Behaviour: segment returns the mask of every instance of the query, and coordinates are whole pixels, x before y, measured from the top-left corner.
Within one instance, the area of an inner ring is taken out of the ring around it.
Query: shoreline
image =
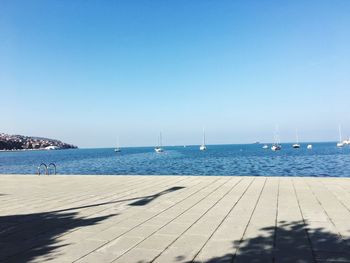
[[[157,175],[153,174],[139,174],[135,175],[131,174],[57,174],[53,175],[53,174],[48,175],[44,174],[39,175],[34,173],[22,174],[18,174],[0,173],[0,177],[59,177],[73,177],[77,178],[82,177],[92,177],[101,178],[112,177],[110,178],[117,177],[162,177],[160,178],[167,177],[184,177],[207,178],[217,178],[221,177],[228,178],[232,177],[243,178],[274,178],[305,179],[309,178],[312,179],[346,179],[350,180],[350,175],[345,177],[346,176],[306,176],[298,175],[300,176],[282,175],[275,176],[273,175],[260,175],[262,176],[256,175],[186,175],[170,174],[172,175],[161,174]]]
[[[0,152],[23,152],[30,151],[28,152],[33,151],[56,151],[65,150],[78,149],[80,148],[70,148],[54,149],[49,149],[42,148],[38,149],[22,149],[6,150],[0,150]]]

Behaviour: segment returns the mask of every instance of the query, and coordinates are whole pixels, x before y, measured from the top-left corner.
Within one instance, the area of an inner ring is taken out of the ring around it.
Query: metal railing
[[[49,175],[53,174],[56,175],[56,165],[54,163],[50,163],[49,165],[44,164],[46,163],[42,163],[38,166],[37,171],[37,175],[41,175],[42,173],[41,171],[43,167],[45,170],[45,175]],[[49,172],[53,169],[53,173]]]

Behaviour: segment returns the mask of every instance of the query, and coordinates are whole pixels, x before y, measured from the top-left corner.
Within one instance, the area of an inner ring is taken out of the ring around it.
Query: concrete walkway
[[[0,175],[0,262],[9,262],[188,262],[350,262],[350,179],[332,178],[252,177],[155,176],[14,176]]]

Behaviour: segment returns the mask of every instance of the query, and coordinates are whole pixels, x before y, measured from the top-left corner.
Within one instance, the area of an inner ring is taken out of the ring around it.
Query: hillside
[[[34,137],[19,135],[11,135],[0,133],[0,150],[30,150],[37,149],[35,150],[44,149],[66,149],[77,148],[77,146],[71,145],[58,140],[38,137]]]

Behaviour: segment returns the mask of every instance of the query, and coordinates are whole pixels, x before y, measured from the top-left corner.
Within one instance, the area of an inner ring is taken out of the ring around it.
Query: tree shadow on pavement
[[[238,241],[232,241],[232,249],[225,254],[211,257],[201,258],[201,254],[194,260],[188,261],[187,255],[180,255],[173,259],[178,262],[191,262],[198,263],[206,262],[210,263],[243,262],[253,263],[256,262],[294,262],[350,262],[350,239],[346,237],[342,237],[336,232],[334,228],[330,229],[321,227],[323,223],[317,222],[309,223],[301,221],[280,221],[277,227],[274,226],[258,229],[256,236]],[[214,256],[216,252],[212,251]],[[203,250],[207,249],[204,246]]]
[[[79,217],[77,212],[43,212],[45,213],[40,213],[17,215],[0,216],[0,262],[28,262],[40,256],[45,256],[45,258],[50,259],[50,254],[61,247],[70,245],[59,243],[57,239],[68,232],[73,231],[74,229],[97,224],[110,217],[115,215],[102,216],[91,218]]]
[[[140,198],[136,201],[129,204],[131,206],[143,206],[148,204],[153,201],[157,198],[165,194],[170,193],[184,188],[186,187],[181,187],[175,186],[160,192],[153,195],[151,195]]]

